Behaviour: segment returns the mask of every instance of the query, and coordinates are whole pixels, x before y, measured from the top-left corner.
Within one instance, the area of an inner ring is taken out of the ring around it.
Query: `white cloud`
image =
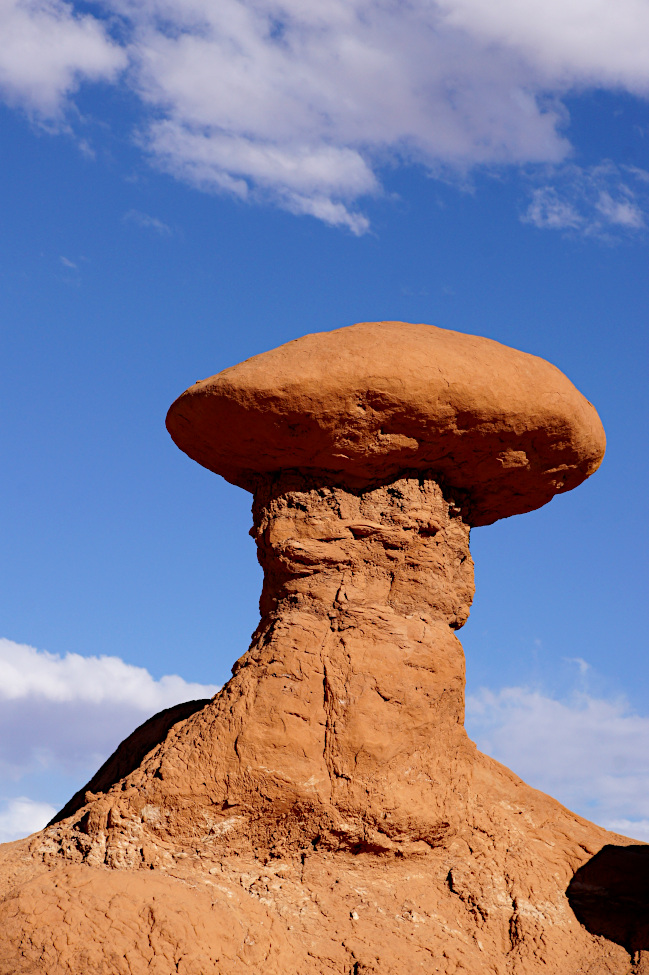
[[[167,675],[156,681],[146,669],[129,664],[117,657],[86,657],[70,653],[63,657],[0,638],[0,777],[15,781],[28,774],[50,770],[72,773],[94,772],[121,741],[142,722],[158,711],[184,701],[212,697],[218,686],[190,683],[175,675]]]
[[[57,811],[55,807],[47,803],[34,801],[24,796],[8,800],[0,800],[0,843],[8,842],[26,836],[41,829],[47,824]]]
[[[624,699],[605,699],[579,690],[563,701],[539,691],[523,687],[508,687],[495,692],[485,689],[467,698],[467,729],[480,748],[512,769],[531,785],[554,796],[570,808],[607,827],[641,839],[649,837],[649,717],[635,713]]]
[[[521,219],[541,229],[553,229],[612,239],[644,230],[649,212],[649,173],[637,167],[616,165],[610,161],[605,161],[596,166],[585,168],[570,164],[555,167],[542,174],[544,185],[533,189],[531,201]]]
[[[21,105],[29,110],[50,118],[59,116],[66,97],[76,90],[82,80],[112,81],[126,64],[127,56],[124,50],[110,39],[101,21],[94,16],[76,14],[72,5],[58,0],[0,0],[0,92],[9,103]]]
[[[645,0],[618,0],[613,4],[605,0],[501,0],[439,0],[440,7],[445,11],[447,22],[483,37],[486,41],[495,42],[518,51],[537,66],[549,83],[582,84],[622,87],[643,94],[649,93],[649,6]]]
[[[633,229],[639,229],[645,226],[644,216],[640,207],[634,199],[625,198],[614,200],[608,191],[602,190],[595,206],[607,222]]]
[[[145,668],[125,663],[121,658],[112,656],[84,657],[78,654],[67,654],[62,657],[2,638],[0,642],[0,700],[8,701],[32,698],[42,701],[61,702],[90,702],[94,704],[117,703],[151,713],[192,697],[204,697],[207,690],[214,695],[216,686],[187,682],[177,675],[167,675],[156,681]]]
[[[495,52],[466,33],[444,27],[434,3],[385,4],[367,0],[326,4],[225,1],[221,3],[135,4],[134,82],[144,101],[166,116],[150,125],[143,138],[154,158],[173,174],[204,187],[226,190],[248,199],[270,198],[293,212],[308,213],[361,234],[368,222],[349,204],[380,189],[375,169],[385,157],[434,164],[441,161],[462,167],[478,162],[558,160],[566,153],[567,143],[557,132],[558,113],[536,103],[531,74],[512,52]],[[157,28],[152,11],[174,24],[174,30]]]
[[[344,204],[337,202],[325,196],[307,196],[294,193],[288,193],[279,197],[285,208],[295,214],[304,214],[313,216],[332,226],[345,226],[355,235],[360,236],[368,230],[370,225],[369,220],[361,213],[350,211]]]
[[[1,0],[3,41],[0,57],[0,86],[11,101],[55,116],[81,80],[120,80],[139,96],[144,112],[139,139],[155,164],[203,189],[231,193],[252,201],[268,201],[362,234],[368,221],[356,208],[363,197],[380,192],[379,168],[387,163],[420,163],[435,170],[445,166],[461,171],[480,164],[559,163],[571,150],[565,135],[567,116],[559,98],[584,86],[620,88],[645,96],[649,94],[649,6],[645,0],[468,0],[225,0],[104,0],[102,8],[118,26],[121,47],[108,35],[105,22],[59,0]],[[580,212],[546,194],[537,195],[528,218],[542,227],[573,226]],[[632,201],[610,195],[597,202],[602,222],[628,228],[640,227],[642,216]]]
[[[377,190],[376,178],[359,153],[350,149],[327,146],[283,145],[258,142],[242,136],[224,135],[218,132],[195,131],[173,120],[154,123],[149,130],[147,145],[158,165],[178,177],[207,190],[225,190],[241,198],[268,197],[292,212],[310,214],[330,224],[346,226],[355,233],[363,233],[369,224],[363,216],[350,211],[346,205],[335,198],[352,198]]]

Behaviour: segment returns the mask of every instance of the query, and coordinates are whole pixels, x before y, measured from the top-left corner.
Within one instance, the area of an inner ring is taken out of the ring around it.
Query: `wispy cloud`
[[[532,189],[532,198],[521,219],[539,228],[600,237],[612,240],[645,230],[649,216],[649,172],[636,167],[616,165],[609,160],[587,169],[574,165],[563,165],[535,175],[535,179],[542,179],[543,185]]]
[[[405,4],[368,0],[220,0],[104,0],[104,19],[63,0],[4,0],[1,17],[0,89],[5,99],[43,117],[60,118],[79,84],[96,81],[123,85],[138,97],[144,113],[138,139],[154,164],[202,189],[233,194],[251,202],[267,201],[361,235],[369,226],[360,208],[364,197],[381,192],[380,169],[385,162],[424,164],[431,172],[464,172],[477,165],[503,166],[561,162],[571,150],[565,134],[566,112],[559,99],[566,93],[589,86],[621,89],[645,96],[649,90],[649,6],[640,0],[621,0],[608,6],[596,0],[417,0]],[[580,209],[540,186],[528,218],[540,226],[570,228],[585,225]],[[598,201],[602,223],[635,229],[641,217],[633,202],[611,193]]]
[[[623,194],[623,198],[614,199],[607,190],[601,190],[595,207],[607,223],[630,229],[637,229],[644,228],[645,224],[644,214],[633,192],[624,184],[618,188],[618,192]]]
[[[143,228],[152,230],[159,235],[165,237],[172,236],[173,232],[171,228],[165,223],[159,219],[136,209],[132,209],[125,213],[123,219],[127,222],[133,223]]]
[[[635,712],[624,698],[602,698],[579,689],[562,700],[532,687],[509,687],[494,691],[485,689],[467,698],[467,729],[480,748],[512,769],[531,785],[554,796],[570,808],[608,828],[617,830],[637,838],[649,840],[649,717]],[[582,684],[587,670],[580,666]]]
[[[533,190],[532,200],[523,216],[523,221],[531,223],[539,229],[547,229],[570,230],[580,229],[584,224],[584,219],[572,203],[560,197],[556,189],[550,185]]]
[[[74,262],[64,256],[60,256],[59,260],[62,265],[66,268],[73,270],[78,270],[78,265]]]

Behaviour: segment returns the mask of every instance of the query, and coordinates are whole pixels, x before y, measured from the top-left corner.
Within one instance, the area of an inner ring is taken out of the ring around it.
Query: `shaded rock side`
[[[594,857],[577,870],[568,887],[567,894],[569,902],[579,920],[591,933],[602,935],[626,948],[630,954],[649,949],[649,846],[641,845],[624,846],[606,845]]]
[[[432,480],[410,475],[383,487],[355,492],[286,473],[262,484],[254,499],[254,532],[264,573],[260,623],[248,652],[234,665],[232,679],[210,703],[174,725],[136,768],[59,823],[0,851],[0,974],[91,975],[213,975],[256,972],[307,975],[411,972],[484,975],[624,975],[645,971],[642,955],[588,931],[576,918],[564,894],[573,876],[603,845],[630,842],[584,821],[477,751],[463,729],[464,656],[455,632],[468,617],[473,591],[473,568],[462,510]]]

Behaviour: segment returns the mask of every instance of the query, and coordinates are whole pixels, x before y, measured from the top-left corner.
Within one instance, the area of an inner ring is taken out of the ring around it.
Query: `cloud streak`
[[[141,228],[151,230],[161,237],[169,237],[173,235],[172,229],[165,223],[158,218],[136,209],[131,209],[125,213],[123,218],[125,222],[135,224]]]
[[[434,170],[441,166],[463,171],[480,164],[495,166],[561,162],[570,153],[562,94],[589,86],[621,88],[643,97],[649,95],[649,9],[643,0],[621,0],[612,7],[599,0],[436,0],[380,0],[201,0],[106,0],[94,16],[60,0],[2,0],[0,23],[4,38],[0,59],[0,89],[8,101],[44,116],[60,117],[81,82],[120,83],[138,96],[142,110],[139,140],[154,165],[202,189],[228,193],[253,202],[269,202],[360,234],[369,228],[360,207],[364,198],[381,193],[380,170],[386,164],[421,164]],[[539,188],[528,219],[542,227],[571,226],[579,217]],[[603,195],[598,203],[603,222],[638,228],[640,217],[630,201]]]

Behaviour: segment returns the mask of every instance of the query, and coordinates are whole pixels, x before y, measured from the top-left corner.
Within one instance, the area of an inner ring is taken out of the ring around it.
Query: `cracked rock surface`
[[[120,780],[124,764],[107,762],[99,791],[87,791],[70,815],[29,839],[0,847],[0,975],[170,975],[245,975],[337,975],[425,973],[445,975],[631,975],[649,971],[648,960],[580,926],[564,894],[574,873],[605,844],[629,842],[579,818],[476,750],[464,731],[464,654],[455,633],[467,619],[474,589],[468,529],[459,506],[434,482],[417,473],[376,488],[355,491],[322,484],[296,472],[265,477],[254,496],[253,529],[264,574],[260,623],[247,653],[236,662],[231,680],[210,702],[148,727],[162,729],[141,762]],[[122,753],[138,755],[137,731]]]

